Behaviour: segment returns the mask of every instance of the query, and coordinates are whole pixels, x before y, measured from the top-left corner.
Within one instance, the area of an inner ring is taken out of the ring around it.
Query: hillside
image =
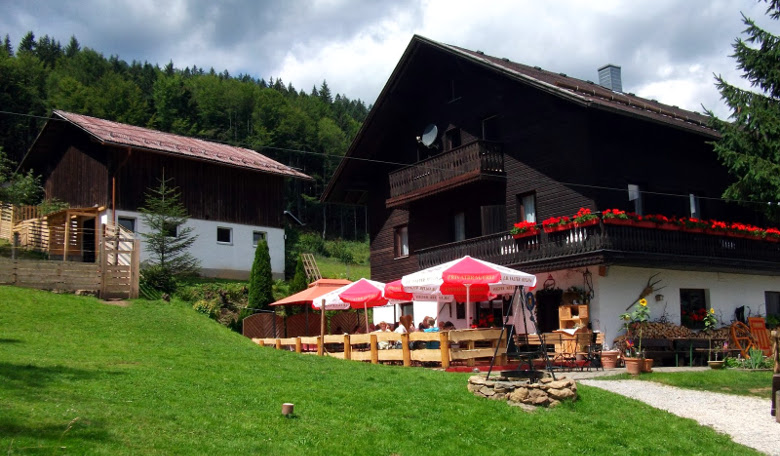
[[[478,399],[466,391],[466,376],[422,369],[370,365],[261,348],[180,303],[134,301],[125,307],[106,304],[94,299],[0,286],[0,447],[8,454],[401,454],[604,454],[618,452],[629,454],[744,454],[750,451],[711,430],[627,399],[582,386],[580,402],[533,415],[497,402]],[[296,415],[292,420],[279,416],[282,402],[294,402]]]

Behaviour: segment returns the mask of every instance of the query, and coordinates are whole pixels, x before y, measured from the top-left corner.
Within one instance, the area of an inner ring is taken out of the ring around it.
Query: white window
[[[253,247],[257,247],[258,243],[262,240],[266,240],[267,238],[267,233],[262,231],[253,231]]]
[[[520,211],[519,216],[520,220],[532,223],[536,223],[535,204],[535,193],[521,195],[519,207]]]
[[[127,217],[121,217],[121,216],[117,218],[117,223],[122,227],[129,231],[134,232],[135,232],[135,228],[136,220],[135,218]]]
[[[408,227],[406,226],[395,227],[394,240],[394,249],[395,257],[398,258],[407,257],[409,254]]]
[[[454,237],[456,242],[466,240],[465,231],[465,213],[461,212],[457,212],[454,217]]]
[[[217,243],[222,244],[232,244],[232,228],[226,227],[217,227]]]

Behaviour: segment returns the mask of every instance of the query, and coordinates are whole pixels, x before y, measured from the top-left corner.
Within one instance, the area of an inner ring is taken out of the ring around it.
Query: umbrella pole
[[[367,305],[365,301],[364,302],[364,310],[366,326],[366,334],[370,333],[369,332],[369,327],[367,311]]]
[[[467,291],[466,296],[466,318],[468,327],[472,326],[471,325],[471,321],[470,316],[471,318],[470,305],[470,288],[471,284],[464,284],[464,287],[465,285]]]
[[[323,357],[324,353],[324,345],[325,323],[325,299],[323,299],[321,303],[321,318],[320,337],[318,349],[318,355]]]

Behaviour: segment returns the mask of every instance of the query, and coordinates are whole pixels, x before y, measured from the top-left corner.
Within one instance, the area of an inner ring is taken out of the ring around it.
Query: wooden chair
[[[755,347],[761,349],[766,357],[772,357],[772,347],[769,335],[769,332],[766,326],[764,317],[748,317],[748,326],[753,336]]]
[[[752,334],[749,327],[743,323],[739,322],[734,322],[731,326],[730,330],[732,341],[735,348],[740,350],[742,357],[749,358],[749,350],[755,347]]]

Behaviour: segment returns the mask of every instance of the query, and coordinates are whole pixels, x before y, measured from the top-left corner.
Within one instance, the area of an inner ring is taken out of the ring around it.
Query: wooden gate
[[[112,298],[137,298],[139,293],[140,241],[133,236],[133,234],[119,225],[103,225],[102,233],[100,258],[101,262],[102,282],[100,295],[103,299]]]

